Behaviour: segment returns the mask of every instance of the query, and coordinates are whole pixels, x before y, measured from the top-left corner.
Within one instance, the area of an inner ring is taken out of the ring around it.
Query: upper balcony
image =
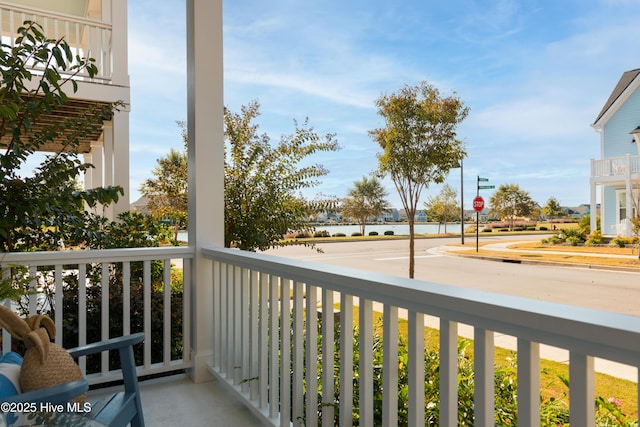
[[[636,179],[640,178],[640,155],[627,155],[623,157],[618,157],[599,160],[591,160],[591,180],[598,183],[611,182],[624,182],[628,179]]]
[[[15,44],[17,29],[27,20],[38,22],[42,27],[47,37],[54,39],[64,38],[69,44],[74,56],[94,58],[99,72],[91,79],[86,73],[76,76],[80,80],[111,84],[129,84],[122,79],[126,74],[126,18],[123,23],[118,17],[123,6],[126,14],[126,2],[115,0],[104,1],[98,0],[79,0],[72,2],[54,2],[43,0],[19,1],[12,2],[0,1],[0,31],[3,43],[11,46]],[[124,24],[124,37],[117,36],[123,29]]]

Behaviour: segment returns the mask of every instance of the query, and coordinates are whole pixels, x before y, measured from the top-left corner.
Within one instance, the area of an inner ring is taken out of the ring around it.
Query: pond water
[[[394,224],[393,222],[386,224],[372,224],[364,226],[366,235],[373,231],[377,232],[379,235],[383,235],[385,231],[393,231],[395,235],[409,235],[409,225],[405,223]],[[349,237],[353,233],[362,231],[359,225],[315,225],[315,231],[326,231],[332,236],[337,233],[342,233]],[[429,224],[420,223],[414,225],[414,230],[416,234],[436,234],[445,232],[445,225]],[[447,224],[446,229],[447,233],[460,233],[460,224]]]

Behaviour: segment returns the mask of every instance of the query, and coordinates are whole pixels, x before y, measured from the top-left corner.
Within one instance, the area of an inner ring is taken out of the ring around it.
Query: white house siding
[[[635,143],[632,143],[633,137],[628,133],[640,124],[640,90],[636,90],[627,99],[604,125],[603,158],[623,157],[627,154],[638,155],[638,149]]]

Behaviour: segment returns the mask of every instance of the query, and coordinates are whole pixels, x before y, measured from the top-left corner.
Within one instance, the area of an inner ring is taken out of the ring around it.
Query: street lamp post
[[[460,162],[461,178],[461,196],[460,194],[461,201],[461,205],[460,209],[461,213],[461,244],[464,245],[465,241],[464,217],[464,190],[463,167],[463,161],[461,158]]]

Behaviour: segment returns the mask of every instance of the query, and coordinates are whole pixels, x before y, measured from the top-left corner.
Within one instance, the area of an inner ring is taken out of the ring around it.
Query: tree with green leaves
[[[17,251],[56,250],[61,242],[72,245],[84,242],[101,230],[89,229],[94,214],[85,211],[85,206],[107,205],[118,200],[123,191],[121,187],[111,187],[81,190],[77,187],[76,178],[93,166],[78,159],[78,145],[103,124],[104,120],[110,118],[122,103],[113,103],[90,105],[72,117],[49,120],[49,115],[65,106],[70,101],[64,90],[69,84],[76,92],[77,84],[73,79],[78,73],[86,73],[91,77],[98,73],[93,59],[74,57],[71,48],[64,39],[48,39],[37,23],[26,21],[19,29],[14,45],[1,44],[0,49],[0,151],[0,210],[0,252]],[[25,176],[25,166],[37,151],[46,147],[56,146],[56,150],[44,159],[31,175]],[[44,71],[36,74],[30,71],[37,68]]]
[[[272,145],[269,136],[259,133],[259,126],[253,122],[259,115],[259,103],[254,101],[241,108],[241,113],[234,113],[225,108],[224,117],[225,155],[225,246],[254,251],[289,244],[282,239],[288,231],[306,229],[308,218],[314,213],[330,208],[328,203],[305,199],[299,192],[317,185],[318,179],[326,174],[327,170],[321,164],[306,164],[314,153],[338,150],[338,145],[333,134],[321,136],[310,127],[307,120],[301,126],[294,120],[294,133],[281,137],[279,143]]]
[[[499,218],[509,223],[509,230],[512,231],[516,219],[526,217],[532,215],[538,208],[537,204],[526,191],[522,190],[517,184],[502,184],[498,189],[491,197],[489,201],[490,209],[490,214]]]
[[[364,177],[360,180],[354,182],[354,186],[348,190],[347,197],[343,198],[341,209],[343,217],[349,217],[354,219],[361,225],[361,234],[365,236],[365,226],[368,219],[376,217],[389,208],[389,204],[386,199],[388,193],[376,177]]]
[[[563,209],[558,200],[554,197],[550,197],[545,205],[542,209],[542,213],[548,218],[561,218],[567,216],[567,212]]]
[[[424,206],[428,218],[438,222],[438,235],[440,232],[440,228],[441,224],[444,224],[444,232],[447,233],[447,223],[460,218],[460,206],[457,199],[457,191],[447,184],[445,184],[438,195],[434,197],[429,197]]]
[[[391,176],[408,218],[410,238],[409,243],[409,277],[413,279],[415,259],[414,226],[417,207],[422,190],[426,188],[432,183],[443,183],[451,168],[456,168],[466,155],[462,141],[458,139],[456,130],[458,125],[467,117],[469,109],[455,93],[449,96],[441,96],[439,90],[425,81],[415,86],[405,86],[396,93],[382,95],[376,102],[378,113],[385,121],[384,127],[370,131],[371,138],[379,144],[383,151],[378,156],[380,174]]]
[[[174,241],[177,241],[179,229],[186,227],[188,212],[188,181],[187,154],[185,150],[181,151],[171,149],[168,155],[157,160],[157,164],[151,173],[156,177],[145,180],[140,189],[141,193],[148,198],[148,208],[149,214],[156,218],[170,221],[174,231]],[[177,122],[182,130],[182,137],[186,148],[186,130],[184,122]]]

